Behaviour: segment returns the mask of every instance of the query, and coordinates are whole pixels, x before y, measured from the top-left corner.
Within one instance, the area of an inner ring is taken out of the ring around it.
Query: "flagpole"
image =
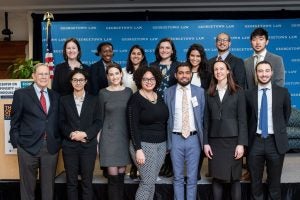
[[[54,19],[54,17],[52,13],[50,12],[46,12],[44,15],[44,16],[43,20],[46,21],[46,47],[45,62],[49,68],[50,72],[50,78],[53,79],[54,73],[53,50],[52,45],[51,28],[51,21],[55,20]]]

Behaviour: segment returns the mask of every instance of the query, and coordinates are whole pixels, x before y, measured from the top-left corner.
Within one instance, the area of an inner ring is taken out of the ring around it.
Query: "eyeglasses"
[[[47,73],[37,73],[37,76],[41,76],[39,77],[45,76],[49,76],[51,74]]]
[[[216,41],[219,43],[223,42],[226,43],[224,42],[229,42],[229,39],[224,39],[226,38],[222,39],[219,39],[219,37]]]
[[[85,79],[74,79],[76,78],[72,79],[72,82],[75,83],[80,83],[81,84],[85,82],[87,80]]]
[[[152,82],[156,82],[156,80],[153,76],[152,78],[142,78],[142,81],[145,83],[150,82],[154,83]]]

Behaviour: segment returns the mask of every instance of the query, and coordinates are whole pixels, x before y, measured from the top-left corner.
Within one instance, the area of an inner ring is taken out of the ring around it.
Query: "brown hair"
[[[216,92],[216,88],[218,81],[215,77],[214,72],[214,68],[216,63],[220,62],[225,64],[226,67],[229,72],[227,75],[227,81],[228,89],[230,93],[231,94],[236,93],[239,88],[239,87],[235,82],[233,78],[232,72],[230,66],[227,62],[223,61],[219,60],[221,61],[215,61],[212,66],[212,70],[213,76],[211,80],[210,85],[208,89],[208,93],[210,96],[214,96],[215,92]]]

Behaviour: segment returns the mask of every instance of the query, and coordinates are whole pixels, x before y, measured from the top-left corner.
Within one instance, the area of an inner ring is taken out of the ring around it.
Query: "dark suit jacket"
[[[283,87],[285,82],[285,71],[282,57],[278,56],[278,55],[267,52],[265,57],[264,60],[270,62],[272,66],[273,71],[272,82],[273,83],[279,86]],[[246,77],[247,89],[251,89],[255,87],[255,80],[254,75],[255,77],[254,61],[254,57],[252,56],[244,60],[246,72]]]
[[[291,112],[291,104],[290,95],[287,89],[278,86],[272,83],[272,104],[273,122],[273,126],[276,145],[279,154],[284,154],[288,149],[288,139],[287,134],[286,127],[288,123]],[[249,141],[249,149],[251,149],[253,142],[254,138],[256,134],[258,119],[257,115],[258,115],[258,86],[247,91],[246,90],[247,113],[248,117],[248,121],[249,127],[248,125]]]
[[[104,88],[108,87],[108,82],[105,70],[105,67],[103,63],[103,59],[101,59],[101,60],[91,65],[90,70],[90,94],[94,95],[98,95],[99,91]]]
[[[66,62],[56,65],[55,68],[54,75],[52,83],[52,89],[58,93],[62,96],[69,95],[67,94],[72,94],[73,90],[70,80],[69,73],[70,75],[71,70],[67,62]],[[87,65],[83,64],[82,63],[82,68],[89,72],[89,68]],[[88,84],[87,87],[89,87]]]
[[[229,90],[226,91],[221,103],[219,96],[217,91],[214,96],[206,95],[206,102],[204,120],[204,144],[208,144],[208,137],[238,137],[238,144],[247,146],[248,142],[247,126],[246,105],[244,90],[240,89],[236,93],[232,94],[229,93]]]
[[[73,94],[61,97],[60,103],[59,120],[59,125],[60,129],[63,139],[63,147],[77,147],[81,145],[85,147],[96,145],[97,141],[96,137],[99,131],[102,126],[101,117],[98,99],[96,96],[93,96],[86,93],[86,95],[83,103],[81,112],[80,117],[78,114]],[[70,133],[77,130],[78,131],[82,131],[86,132],[88,139],[87,143],[83,143],[70,140]]]
[[[55,92],[49,89],[48,88],[48,93],[50,102],[50,106],[47,114],[45,114],[38,98],[35,92],[33,85],[29,86],[29,87],[16,90],[13,97],[12,110],[11,122],[10,137],[10,141],[15,149],[18,145],[24,149],[24,150],[33,155],[37,154],[42,146],[44,134],[47,133],[47,146],[49,153],[54,154],[58,152],[60,145],[61,140],[58,127],[58,113],[59,95]]]
[[[244,63],[242,59],[237,57],[230,53],[229,53],[225,60],[230,66],[233,74],[233,77],[237,85],[238,84],[240,87],[245,88],[246,86],[246,73]],[[217,55],[209,60],[209,63],[212,69],[212,67],[213,63],[216,61],[217,57]]]
[[[192,98],[196,97],[198,104],[197,106],[193,107],[194,116],[196,129],[197,131],[197,135],[202,148],[203,148],[203,119],[205,103],[204,93],[204,89],[193,85],[189,85],[191,86],[191,92]],[[172,139],[171,141],[174,125],[175,106],[176,98],[176,91],[177,85],[175,85],[165,90],[164,97],[165,103],[167,104],[169,111],[169,116],[167,129],[168,137],[168,150],[171,150],[172,146]]]

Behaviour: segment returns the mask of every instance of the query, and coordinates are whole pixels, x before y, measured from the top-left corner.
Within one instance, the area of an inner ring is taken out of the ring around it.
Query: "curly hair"
[[[160,85],[163,77],[160,71],[157,67],[141,67],[136,70],[133,75],[133,79],[137,87],[137,89],[142,89],[142,80],[145,73],[148,72],[152,73],[156,81],[156,82],[155,86],[153,90],[156,91],[157,89]]]

